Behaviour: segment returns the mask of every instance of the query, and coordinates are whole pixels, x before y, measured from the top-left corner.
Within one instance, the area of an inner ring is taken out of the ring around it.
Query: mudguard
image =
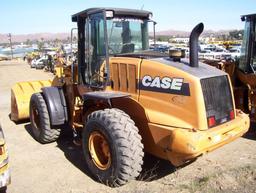
[[[45,87],[43,88],[42,89],[43,95],[46,103],[50,118],[51,124],[52,125],[61,125],[67,122],[68,120],[68,114],[66,102],[64,94],[62,89],[57,87]]]
[[[103,101],[108,102],[106,103],[110,106],[108,107],[112,107],[111,100],[112,99],[119,98],[128,97],[131,95],[129,94],[120,92],[108,91],[97,91],[95,92],[88,92],[83,96],[84,102],[85,106],[86,105],[88,101]]]

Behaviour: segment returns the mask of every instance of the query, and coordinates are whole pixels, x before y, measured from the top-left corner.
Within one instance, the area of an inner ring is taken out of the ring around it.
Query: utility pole
[[[156,32],[155,27],[157,23],[158,22],[153,21],[153,26],[154,40],[154,48],[156,48]]]
[[[71,54],[73,50],[73,47],[72,49],[73,46],[73,31],[78,29],[76,28],[72,28],[71,31]]]
[[[13,55],[12,42],[12,38],[11,40],[12,36],[10,32],[7,36],[9,37],[10,46],[11,50],[11,55],[12,57],[11,58],[13,59]]]

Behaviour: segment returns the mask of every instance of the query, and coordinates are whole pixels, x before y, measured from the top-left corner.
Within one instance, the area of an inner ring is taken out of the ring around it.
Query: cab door
[[[91,86],[94,87],[103,87],[105,81],[107,77],[106,70],[107,55],[106,46],[105,41],[106,43],[105,22],[104,12],[100,12],[102,13],[98,13],[90,15],[87,19],[86,24],[86,30],[85,53],[85,61],[87,68],[85,72],[85,82]]]
[[[255,22],[256,24],[255,18],[250,18],[249,16],[246,21],[244,31],[244,35],[242,44],[240,60],[239,65],[239,69],[240,69],[245,72],[251,72],[255,73],[256,71],[256,31],[256,27]]]

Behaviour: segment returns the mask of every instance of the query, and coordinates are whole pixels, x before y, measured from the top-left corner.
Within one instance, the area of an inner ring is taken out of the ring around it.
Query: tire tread
[[[87,122],[96,120],[103,123],[112,134],[115,138],[115,143],[113,143],[117,146],[118,156],[119,154],[120,163],[118,173],[111,182],[112,186],[118,186],[122,185],[135,178],[138,177],[142,169],[144,153],[143,150],[143,145],[141,141],[142,139],[139,133],[139,131],[134,122],[129,115],[119,109],[113,108],[111,109],[98,110],[92,113],[88,116]],[[109,185],[110,181],[104,181]]]
[[[46,143],[50,143],[56,141],[59,137],[61,130],[60,128],[52,129],[50,122],[50,119],[46,103],[41,93],[35,93],[31,96],[30,107],[31,109],[31,103],[36,103],[38,110],[41,116],[41,121],[43,122],[43,126],[44,127],[40,128],[40,133],[37,137],[35,134],[33,130],[35,129],[33,124],[32,121],[33,121],[30,114],[30,120],[32,124],[32,129],[35,139],[41,143],[45,144]]]

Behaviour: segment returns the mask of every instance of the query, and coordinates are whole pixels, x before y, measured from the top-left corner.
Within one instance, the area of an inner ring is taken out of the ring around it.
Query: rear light
[[[209,117],[208,120],[208,125],[209,127],[213,127],[216,123],[215,117],[213,116],[211,117]]]
[[[230,120],[234,119],[235,117],[235,115],[234,110],[231,110],[229,114],[230,114]]]

